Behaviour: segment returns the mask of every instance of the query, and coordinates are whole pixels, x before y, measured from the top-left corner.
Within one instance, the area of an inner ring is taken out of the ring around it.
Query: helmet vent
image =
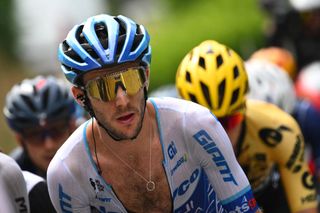
[[[238,99],[239,93],[239,88],[237,88],[237,89],[233,91],[232,95],[231,104],[230,105],[234,104]]]
[[[98,38],[104,49],[107,49],[108,48],[108,44],[107,40],[108,36],[107,28],[104,23],[100,23],[96,25],[95,26],[95,31]]]
[[[222,106],[224,94],[225,92],[225,86],[226,82],[225,79],[219,84],[218,89],[218,94],[219,92],[218,97],[219,97],[218,104],[219,109],[221,106]]]
[[[27,105],[33,112],[37,110],[36,109],[32,101],[28,96],[22,95],[21,96],[21,97],[23,100]]]
[[[194,95],[190,93],[188,94],[191,101],[197,103],[198,103],[198,102],[195,95]]]
[[[63,49],[65,54],[69,57],[76,61],[80,62],[80,63],[84,62],[80,56],[70,47],[66,41],[65,41],[61,44],[63,44]]]
[[[204,96],[206,100],[206,101],[210,108],[212,108],[212,105],[210,97],[210,93],[208,88],[207,85],[206,85],[202,82],[200,82],[202,91],[202,93]]]
[[[233,69],[233,74],[235,80],[239,75],[239,70],[237,66],[236,65]]]
[[[46,109],[48,104],[49,94],[49,92],[50,94],[49,89],[46,89],[44,92],[42,101],[42,105],[43,109]]]
[[[204,69],[206,69],[205,63],[205,59],[202,57],[200,57],[199,60],[199,66],[203,68]]]
[[[217,70],[223,63],[223,59],[221,55],[219,54],[216,59],[217,66]]]
[[[186,71],[186,80],[190,83],[192,83],[191,78],[190,72],[188,71]]]

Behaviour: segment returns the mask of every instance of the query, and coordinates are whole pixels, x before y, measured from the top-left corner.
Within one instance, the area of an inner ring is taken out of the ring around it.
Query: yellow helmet
[[[250,59],[259,59],[268,61],[277,65],[281,67],[285,71],[288,73],[292,80],[294,80],[296,76],[297,72],[297,68],[296,61],[292,53],[284,48],[273,46],[269,47],[259,49],[253,53],[250,57]]]
[[[248,88],[248,79],[246,71],[244,67],[243,61],[239,55],[234,51],[226,46],[212,40],[208,40],[193,48],[184,58],[178,68],[176,76],[176,86],[180,95],[183,99],[190,100],[200,104],[210,109],[216,117],[220,118],[232,115],[238,112],[242,112],[245,108],[246,95]]]

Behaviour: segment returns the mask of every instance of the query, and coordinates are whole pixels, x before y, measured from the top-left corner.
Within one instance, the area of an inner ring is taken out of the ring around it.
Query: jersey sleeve
[[[260,135],[262,137],[266,144],[274,144],[273,146],[269,146],[269,151],[277,164],[280,172],[281,178],[287,197],[290,208],[292,212],[296,212],[302,210],[315,207],[317,206],[316,199],[316,193],[314,179],[310,172],[304,157],[304,139],[298,125],[292,117],[280,119],[284,123],[275,129],[269,129],[267,128],[260,131]],[[269,142],[271,141],[277,141],[275,142]]]
[[[81,185],[73,175],[67,166],[66,163],[58,158],[54,158],[51,162],[48,168],[47,175],[47,179],[49,194],[50,198],[55,209],[59,213],[72,213],[70,212],[88,213],[90,212],[90,208],[89,204],[85,206],[86,203],[89,203],[88,199],[85,195],[86,195],[81,189]]]
[[[229,212],[242,210],[246,210],[246,212],[257,212],[258,206],[254,198],[248,179],[240,166],[236,158],[230,141],[224,129],[214,116],[208,111],[203,111],[200,113],[196,113],[195,118],[193,115],[191,127],[194,140],[190,147],[191,152],[193,157],[197,159],[199,163],[206,173],[224,208]]]
[[[2,153],[0,153],[0,193],[0,201],[1,205],[0,208],[0,212],[30,212],[29,203],[26,184],[21,170],[17,163],[10,157]]]

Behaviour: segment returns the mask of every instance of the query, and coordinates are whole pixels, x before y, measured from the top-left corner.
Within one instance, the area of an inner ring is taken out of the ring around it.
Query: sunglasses
[[[23,137],[26,142],[33,145],[41,145],[44,143],[46,138],[49,137],[53,140],[59,142],[64,137],[68,136],[70,133],[69,127],[69,123],[67,122],[61,122],[49,126],[44,128],[45,127],[38,127],[22,131],[22,135]]]
[[[224,128],[225,129],[227,130],[232,129],[241,122],[242,122],[244,117],[242,113],[236,113],[236,114],[224,117],[218,118],[219,121]]]
[[[128,95],[134,95],[138,93],[140,89],[146,85],[145,67],[137,67],[135,68],[131,68],[121,71],[110,74],[91,80],[86,84],[85,88],[89,96],[95,99],[107,102],[115,99],[117,94],[117,90],[118,90],[120,86],[122,90]]]

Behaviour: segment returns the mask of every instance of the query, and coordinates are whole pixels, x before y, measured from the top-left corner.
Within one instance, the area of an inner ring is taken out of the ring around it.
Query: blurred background
[[[57,59],[57,46],[65,37],[72,26],[81,22],[90,16],[101,13],[107,13],[111,15],[123,14],[146,26],[151,37],[152,53],[151,78],[150,89],[151,91],[164,84],[174,83],[176,70],[180,62],[187,52],[204,40],[213,39],[223,43],[234,49],[245,59],[257,49],[264,46],[264,38],[263,34],[268,22],[268,17],[261,9],[257,0],[244,0],[240,1],[226,0],[200,0],[194,1],[188,0],[63,0],[47,1],[35,0],[1,0],[0,5],[0,24],[1,28],[0,41],[0,104],[3,109],[6,94],[12,86],[27,77],[32,77],[38,74],[51,74],[62,77]],[[4,119],[3,112],[0,116],[0,132],[1,136],[0,147],[5,153],[9,153],[16,145],[14,138]]]

